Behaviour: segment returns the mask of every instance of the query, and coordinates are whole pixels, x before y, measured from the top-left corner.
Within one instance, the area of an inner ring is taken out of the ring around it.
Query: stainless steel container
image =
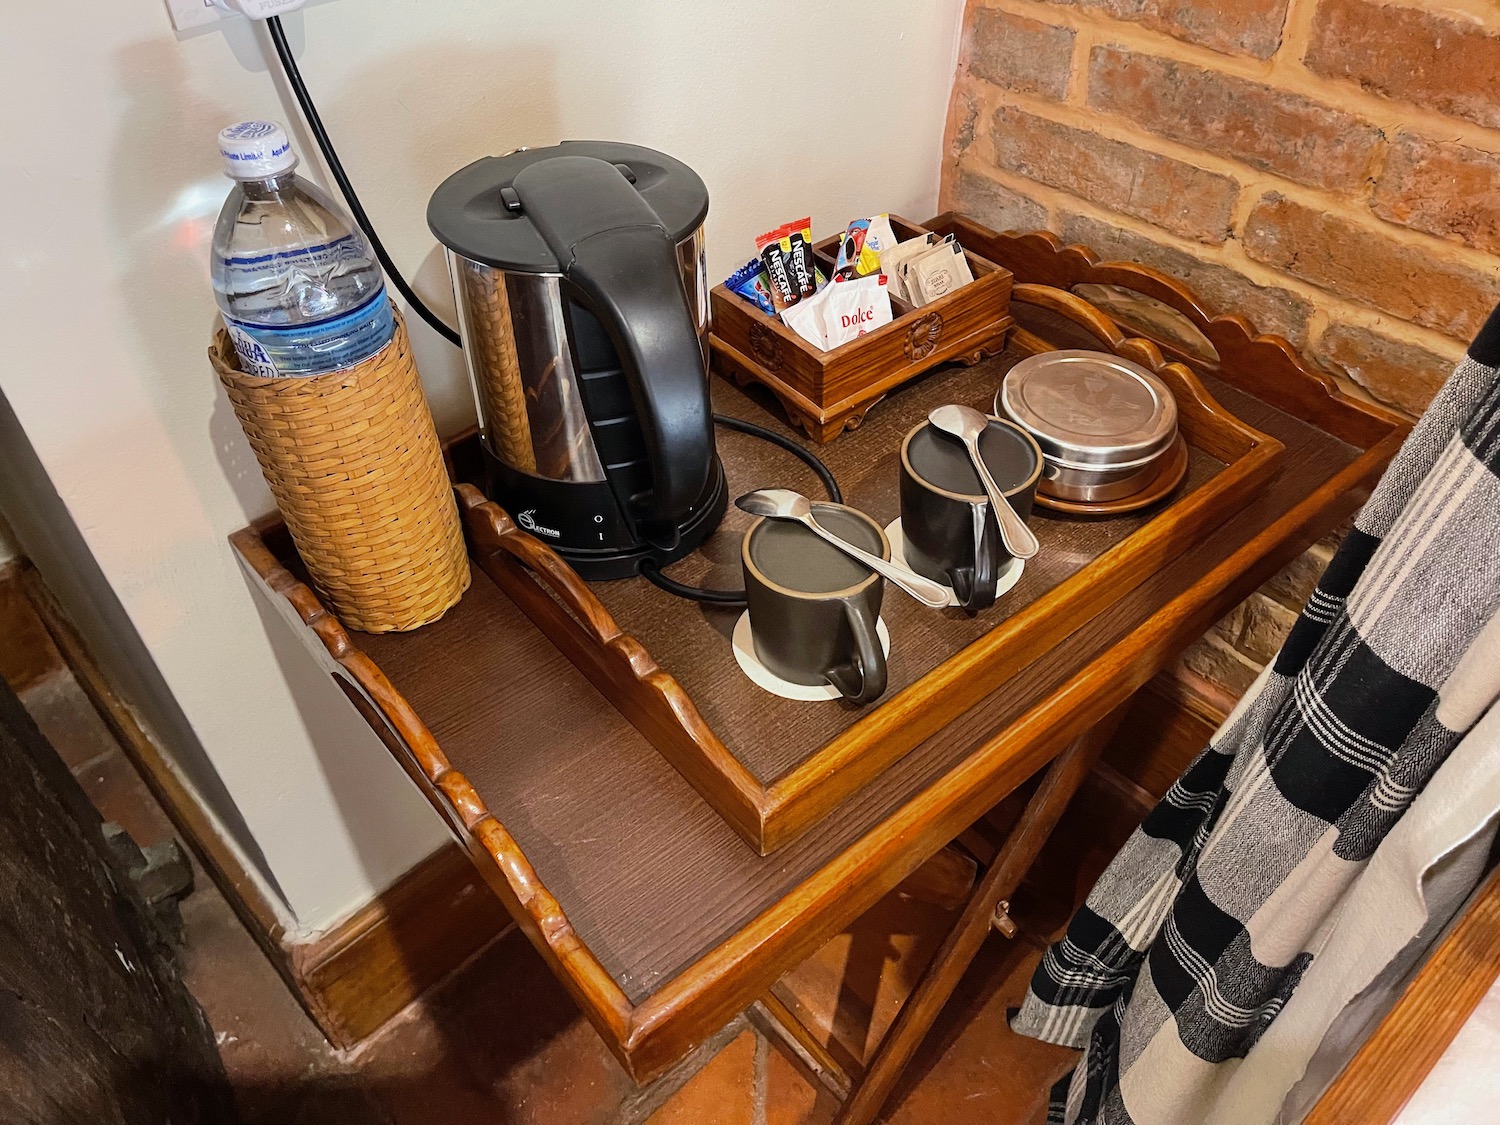
[[[1139,365],[1104,352],[1065,350],[1038,354],[1016,364],[1006,375],[995,399],[995,412],[1029,431],[1042,449],[1047,463],[1039,489],[1042,494],[1064,500],[1094,503],[1124,499],[1149,484],[1177,437],[1177,407],[1171,392],[1159,378]]]

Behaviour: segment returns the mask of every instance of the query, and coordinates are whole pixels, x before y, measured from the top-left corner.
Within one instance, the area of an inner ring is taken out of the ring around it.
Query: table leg
[[[977,883],[978,866],[974,858],[959,848],[950,844],[925,862],[897,886],[896,892],[949,911],[957,910],[967,902]]]
[[[1124,703],[1068,746],[1051,764],[1042,783],[982,879],[957,922],[943,942],[841,1110],[835,1125],[872,1125],[903,1072],[953,992],[990,930],[999,904],[1010,898],[1039,854],[1063,812],[1124,717]]]
[[[821,1082],[841,1100],[848,1098],[855,1080],[847,1069],[774,991],[769,991],[757,1002],[764,1019],[763,1029],[772,1033],[782,1040],[813,1074]]]

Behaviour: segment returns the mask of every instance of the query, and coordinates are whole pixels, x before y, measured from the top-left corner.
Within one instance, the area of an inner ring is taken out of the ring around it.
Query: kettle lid
[[[708,191],[702,179],[684,163],[659,151],[624,143],[599,141],[567,141],[546,148],[518,150],[505,156],[483,158],[452,174],[432,195],[427,214],[429,229],[440,242],[466,258],[507,271],[548,274],[566,272],[566,265],[525,211],[512,184],[524,169],[556,157],[588,157],[614,165],[653,211],[672,243],[681,242],[702,224],[708,209]]]

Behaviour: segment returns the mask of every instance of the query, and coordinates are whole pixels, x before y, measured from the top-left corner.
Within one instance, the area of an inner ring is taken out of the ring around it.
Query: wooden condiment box
[[[713,320],[711,346],[719,367],[742,385],[753,382],[766,386],[776,395],[792,420],[814,440],[825,443],[861,424],[867,411],[892,390],[940,364],[953,359],[972,364],[1001,352],[1013,321],[1009,313],[1012,273],[964,248],[974,281],[920,309],[892,296],[893,322],[825,353],[803,339],[781,321],[720,284],[710,292]],[[814,248],[825,273],[831,276],[841,233],[818,242]],[[890,223],[901,241],[926,233],[928,228],[892,215]]]

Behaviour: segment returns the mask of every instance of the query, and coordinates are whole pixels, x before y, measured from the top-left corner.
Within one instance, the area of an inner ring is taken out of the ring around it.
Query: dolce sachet
[[[877,273],[847,280],[833,280],[811,298],[781,313],[784,323],[804,339],[826,352],[892,321],[893,313],[885,275]]]
[[[875,273],[845,281],[836,281],[827,286],[828,295],[822,306],[821,314],[825,329],[826,348],[830,350],[890,322],[893,318],[887,279],[883,274]]]

